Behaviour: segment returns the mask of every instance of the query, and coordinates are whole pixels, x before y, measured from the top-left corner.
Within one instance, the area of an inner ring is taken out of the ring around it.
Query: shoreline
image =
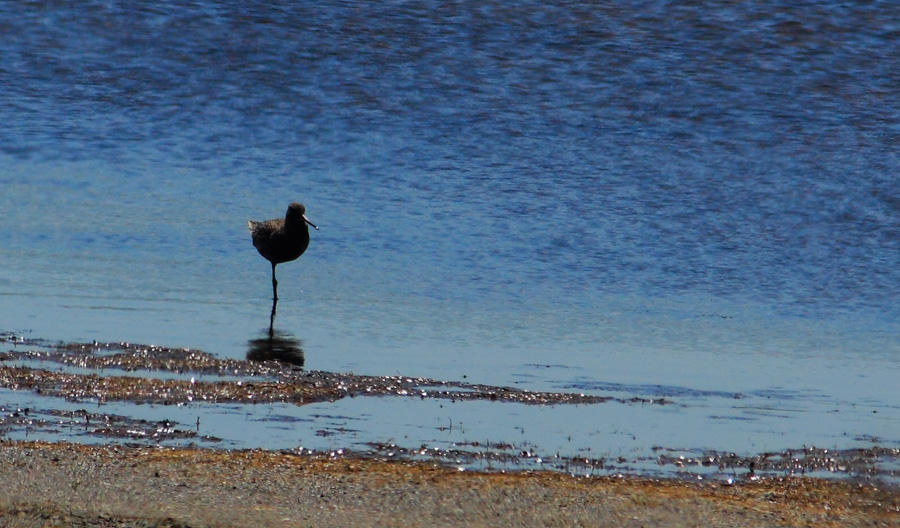
[[[575,526],[772,526],[900,526],[900,488],[802,477],[763,478],[734,484],[689,482],[641,477],[575,477],[551,471],[495,472],[461,471],[424,462],[374,460],[354,457],[310,456],[260,450],[224,451],[202,448],[133,447],[117,445],[93,446],[63,443],[0,441],[0,481],[18,483],[0,490],[0,525],[26,528],[49,525],[121,527],[330,526]]]
[[[516,414],[531,409],[616,405],[679,409],[684,404],[664,398],[651,399],[570,392],[535,392],[517,388],[396,375],[374,376],[303,370],[301,366],[270,360],[260,361],[221,359],[203,351],[126,343],[64,343],[20,338],[0,332],[0,343],[12,345],[0,353],[0,389],[10,396],[0,408],[0,431],[6,439],[103,445],[114,442],[187,448],[196,444],[215,449],[282,449],[316,456],[337,450],[361,459],[394,460],[463,467],[468,470],[553,471],[595,476],[631,475],[636,477],[728,482],[752,479],[803,476],[859,482],[900,484],[900,449],[876,437],[863,437],[844,446],[818,447],[811,443],[761,451],[742,451],[729,444],[715,449],[653,443],[633,452],[543,449],[521,430],[523,436],[457,433],[451,437],[454,423],[449,412],[433,428],[441,434],[419,435],[411,427],[397,433],[352,437],[368,421],[390,420],[411,407],[389,407],[387,402],[409,402],[416,406],[479,402],[494,406],[519,405]],[[238,444],[232,434],[234,419],[242,419],[243,411],[229,410],[229,406],[258,406],[262,414],[270,404],[293,408],[371,397],[382,399],[381,414],[358,415],[338,410],[323,419],[282,408],[269,418],[267,434],[285,434],[279,442]]]

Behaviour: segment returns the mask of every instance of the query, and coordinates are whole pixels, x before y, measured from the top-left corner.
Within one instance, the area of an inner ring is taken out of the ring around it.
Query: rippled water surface
[[[278,330],[301,343],[307,368],[382,375],[402,373],[544,390],[607,391],[723,402],[718,393],[794,393],[805,422],[825,425],[789,436],[789,442],[845,443],[876,436],[888,444],[900,442],[871,411],[895,413],[900,337],[900,185],[900,63],[896,62],[900,9],[895,3],[682,3],[651,1],[619,6],[555,2],[400,2],[366,5],[187,2],[46,2],[0,3],[0,246],[0,330],[51,339],[143,342],[203,349],[223,357],[243,358],[268,326],[272,295],[268,265],[251,246],[245,220],[280,217],[290,201],[302,201],[318,230],[300,261],[279,266]],[[718,432],[677,441],[725,449],[753,432],[706,414]],[[769,436],[787,427],[763,413],[752,417]]]

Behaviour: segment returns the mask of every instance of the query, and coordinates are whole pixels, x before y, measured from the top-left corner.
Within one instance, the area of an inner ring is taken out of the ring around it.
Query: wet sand
[[[900,489],[878,479],[895,475],[877,468],[876,460],[896,461],[900,451],[882,448],[837,452],[810,448],[747,457],[710,453],[697,460],[671,455],[664,449],[655,455],[660,467],[713,466],[734,474],[732,481],[656,479],[638,473],[610,476],[572,477],[565,467],[595,467],[598,461],[560,460],[558,471],[462,471],[449,461],[488,454],[488,446],[434,453],[425,458],[417,449],[376,445],[365,453],[292,451],[225,450],[184,445],[165,447],[147,445],[146,439],[202,441],[194,432],[86,411],[46,411],[43,419],[35,409],[6,409],[0,420],[1,431],[38,431],[73,423],[114,444],[98,445],[0,440],[0,527],[87,526],[116,527],[181,526],[711,526],[900,526]],[[0,354],[0,387],[80,403],[125,402],[166,405],[192,401],[257,403],[284,402],[296,405],[367,396],[479,400],[542,405],[629,403],[633,401],[573,393],[550,393],[401,376],[378,377],[307,371],[284,363],[218,359],[201,351],[128,344],[59,344],[18,340],[8,335],[0,339],[12,347]],[[852,477],[829,481],[792,475],[822,470]],[[132,440],[141,427],[156,430],[141,443]],[[641,404],[679,405],[667,400],[639,400]],[[219,377],[214,381],[194,381],[192,374]]]
[[[103,443],[114,441],[186,447],[200,443],[208,447],[222,446],[223,438],[201,432],[199,415],[195,426],[166,420],[154,421],[128,415],[129,409],[122,406],[111,412],[104,405],[115,402],[166,406],[188,404],[263,404],[282,403],[298,406],[358,397],[410,398],[420,400],[469,401],[548,406],[613,404],[667,406],[679,407],[679,402],[667,399],[624,398],[569,392],[537,392],[514,388],[405,376],[372,376],[304,370],[295,364],[271,360],[260,361],[221,359],[203,351],[126,343],[51,343],[38,339],[27,340],[0,333],[0,343],[7,343],[7,350],[0,352],[0,388],[30,393],[47,400],[46,406],[34,400],[30,406],[0,405],[0,433],[8,438]],[[900,483],[900,447],[874,445],[840,450],[807,446],[770,452],[742,454],[705,450],[693,453],[659,444],[637,457],[532,452],[527,443],[520,444],[501,438],[486,442],[456,442],[448,446],[398,445],[371,440],[360,457],[425,461],[448,465],[461,464],[469,469],[546,469],[592,475],[637,474],[648,476],[713,477],[717,479],[809,475]],[[322,428],[314,434],[327,437],[331,431]],[[69,408],[53,408],[63,400]]]
[[[900,526],[900,493],[895,489],[806,478],[774,478],[734,484],[702,484],[634,477],[577,478],[555,472],[477,473],[413,462],[395,462],[256,451],[219,451],[206,449],[103,446],[2,441],[0,445],[0,482],[8,483],[0,491],[0,525],[10,527],[75,526],[127,527],[322,526],[847,526]]]
[[[0,387],[31,390],[43,395],[64,397],[69,400],[127,401],[168,405],[195,401],[251,403],[285,402],[299,405],[359,396],[397,396],[466,401],[479,400],[533,404],[592,404],[612,401],[664,405],[673,403],[663,398],[652,400],[637,397],[623,399],[575,393],[537,392],[518,389],[406,376],[370,376],[304,370],[297,366],[275,361],[256,361],[219,359],[204,351],[126,343],[75,343],[50,345],[39,340],[19,341],[16,350],[0,351]],[[28,360],[92,370],[90,373],[68,373],[39,368],[7,366],[7,362]],[[190,373],[243,379],[227,381],[194,381]],[[186,375],[183,379],[153,379],[154,371]],[[144,372],[146,377],[116,375],[109,371]],[[10,340],[0,336],[0,343]]]

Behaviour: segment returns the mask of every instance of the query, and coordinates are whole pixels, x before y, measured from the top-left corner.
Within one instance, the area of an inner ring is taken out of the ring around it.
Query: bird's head
[[[299,223],[301,222],[309,225],[317,230],[320,229],[305,216],[305,205],[295,202],[289,205],[286,215],[286,223]]]

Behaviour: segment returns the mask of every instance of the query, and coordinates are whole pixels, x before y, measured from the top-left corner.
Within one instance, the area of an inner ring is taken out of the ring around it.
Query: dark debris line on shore
[[[69,400],[130,401],[141,403],[172,404],[195,402],[269,403],[282,402],[299,405],[359,396],[393,396],[444,399],[454,401],[492,401],[539,405],[590,404],[610,402],[663,405],[674,403],[668,399],[625,398],[562,392],[535,392],[514,388],[401,376],[372,376],[304,370],[275,361],[253,362],[244,360],[218,359],[203,351],[123,343],[79,343],[51,345],[41,340],[27,340],[3,334],[0,341],[13,344],[14,349],[0,352],[0,387],[31,390],[43,395],[63,397]],[[193,379],[159,379],[148,376],[129,376],[99,375],[106,370],[118,370],[126,372],[164,372],[185,375],[225,376],[231,378],[214,381],[200,381]],[[3,365],[14,361],[47,362],[94,371],[90,373],[68,373],[33,367]]]

